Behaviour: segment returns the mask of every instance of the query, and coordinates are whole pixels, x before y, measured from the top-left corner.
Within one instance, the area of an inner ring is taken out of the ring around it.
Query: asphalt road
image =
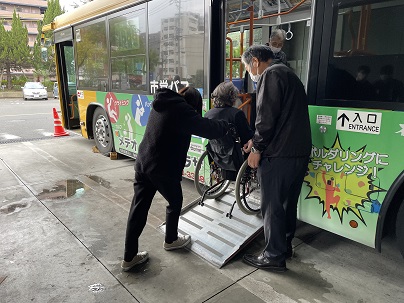
[[[27,100],[11,98],[9,99],[0,99],[0,144],[28,141],[53,138],[54,129],[53,108],[56,108],[60,115],[60,107],[59,100],[55,99],[43,100]]]

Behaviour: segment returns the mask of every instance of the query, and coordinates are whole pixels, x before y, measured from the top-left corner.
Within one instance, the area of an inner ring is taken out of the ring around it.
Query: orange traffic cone
[[[62,125],[62,123],[55,108],[53,108],[54,122],[54,135],[52,135],[56,137],[61,136],[67,136],[70,134],[66,132]]]

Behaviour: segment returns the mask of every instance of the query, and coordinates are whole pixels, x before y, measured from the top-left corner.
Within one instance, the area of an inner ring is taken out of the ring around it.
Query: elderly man
[[[242,61],[254,82],[257,81],[256,130],[254,136],[244,147],[245,152],[251,152],[248,158],[249,167],[258,168],[258,175],[261,187],[261,209],[264,222],[264,231],[266,245],[262,253],[258,256],[246,254],[243,259],[247,263],[255,267],[278,271],[286,271],[286,259],[292,256],[292,247],[291,243],[296,229],[296,216],[298,199],[304,177],[306,172],[311,150],[311,133],[309,119],[307,99],[303,84],[290,68],[282,64],[272,64],[274,54],[268,46],[260,45],[253,45],[242,54]]]
[[[274,56],[272,64],[275,64],[282,63],[288,66],[286,55],[286,54],[281,50],[284,44],[284,42],[286,38],[286,34],[284,30],[280,29],[274,29],[271,33],[269,43],[267,44],[273,52]]]

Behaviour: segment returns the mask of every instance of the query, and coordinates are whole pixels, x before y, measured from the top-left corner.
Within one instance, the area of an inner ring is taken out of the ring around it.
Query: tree
[[[5,67],[4,63],[5,53],[6,55],[5,48],[6,50],[5,45],[7,40],[7,36],[8,32],[6,31],[2,20],[0,20],[0,85],[1,85],[3,77]]]
[[[54,52],[54,49],[50,42],[52,41],[52,32],[48,32],[44,33],[44,38],[43,43],[41,42],[43,25],[49,24],[58,16],[64,13],[60,5],[59,0],[48,0],[48,6],[45,12],[43,20],[37,22],[38,35],[36,40],[34,44],[33,53],[33,62],[34,72],[37,76],[39,82],[39,77],[41,76],[45,79],[51,75],[55,75],[56,71]]]
[[[32,62],[32,58],[30,50],[28,43],[28,29],[24,26],[16,12],[14,10],[12,22],[11,30],[7,32],[4,29],[3,23],[0,27],[0,33],[2,38],[0,40],[0,62],[0,66],[5,70],[7,77],[7,86],[10,90],[12,86],[11,70],[20,71],[24,68],[29,68]]]

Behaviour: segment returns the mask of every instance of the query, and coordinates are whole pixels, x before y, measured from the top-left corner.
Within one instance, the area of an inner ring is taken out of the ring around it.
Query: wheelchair
[[[234,179],[234,175],[223,169],[214,161],[206,150],[200,157],[196,166],[194,183],[197,191],[202,196],[199,205],[204,205],[205,199],[216,199],[223,195],[230,185],[231,181],[236,181],[235,182],[234,189],[235,201],[231,207],[230,211],[226,215],[227,217],[232,218],[232,212],[236,203],[242,212],[248,215],[256,214],[260,212],[260,186],[257,175],[257,170],[249,167],[246,159],[245,160],[236,174],[235,180]]]

